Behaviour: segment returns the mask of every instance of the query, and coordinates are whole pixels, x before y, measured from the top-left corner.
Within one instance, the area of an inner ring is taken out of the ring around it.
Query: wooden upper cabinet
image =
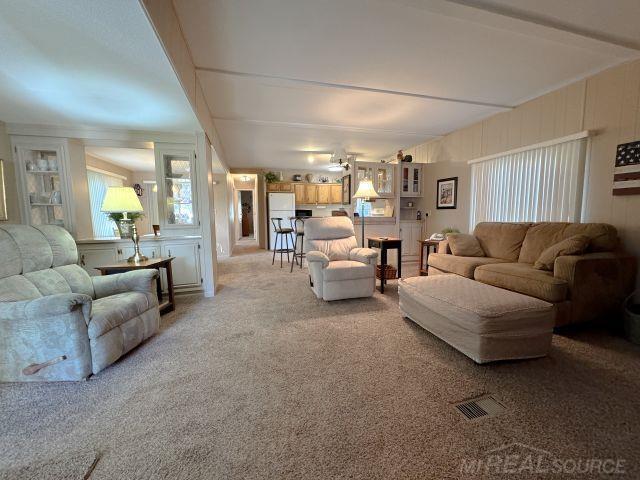
[[[330,203],[333,204],[341,204],[342,202],[342,185],[331,185],[330,188]]]
[[[313,204],[317,203],[317,196],[318,186],[313,184],[306,184],[305,187],[305,199],[304,203],[307,204]]]
[[[267,192],[291,192],[293,191],[293,187],[291,183],[285,182],[273,182],[267,184]]]
[[[304,204],[305,200],[305,185],[303,184],[297,183],[299,184],[293,184],[293,188],[295,196],[295,203],[298,204]]]
[[[320,204],[329,204],[330,202],[330,185],[329,185],[319,184],[321,185],[317,185],[317,203]]]

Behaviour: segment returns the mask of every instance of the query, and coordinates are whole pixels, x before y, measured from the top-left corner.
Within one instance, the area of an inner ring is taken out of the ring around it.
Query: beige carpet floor
[[[96,454],[99,458],[90,479],[180,478],[233,479],[410,479],[498,478],[491,469],[475,475],[461,471],[462,459],[485,459],[491,450],[517,441],[559,459],[578,461],[592,458],[621,460],[627,478],[640,478],[640,348],[604,331],[590,328],[555,336],[551,354],[544,359],[479,366],[401,316],[397,306],[397,289],[393,284],[385,294],[366,299],[327,303],[314,299],[305,271],[272,267],[268,253],[250,251],[221,263],[221,291],[213,300],[194,295],[180,297],[177,311],[164,317],[160,333],[105,371],[85,382],[62,384],[0,384],[0,477],[76,478]],[[454,410],[453,403],[490,392],[508,408],[502,416],[470,423]],[[542,478],[524,473],[504,478]],[[597,478],[596,474],[575,474],[574,478]],[[68,473],[60,472],[60,465],[68,465]]]

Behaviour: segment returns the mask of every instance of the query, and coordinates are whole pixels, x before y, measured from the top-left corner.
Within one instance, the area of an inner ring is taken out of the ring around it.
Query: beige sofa
[[[520,293],[553,303],[556,311],[556,326],[588,321],[618,310],[624,298],[633,288],[636,271],[636,259],[619,251],[619,243],[615,226],[599,223],[495,223],[485,222],[477,225],[473,233],[485,253],[485,257],[470,257],[452,255],[447,239],[439,244],[438,252],[428,256],[428,275],[452,273],[491,285]],[[543,251],[555,243],[578,234],[587,235],[590,239],[586,254],[559,256],[555,261],[552,271],[538,270],[532,266]]]

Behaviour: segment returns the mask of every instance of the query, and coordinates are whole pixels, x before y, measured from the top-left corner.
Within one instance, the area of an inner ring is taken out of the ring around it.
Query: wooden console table
[[[382,273],[380,281],[380,293],[384,293],[384,286],[386,282],[385,275],[385,268],[387,265],[387,251],[390,249],[396,249],[398,252],[398,259],[397,266],[398,278],[401,278],[401,269],[402,261],[401,263],[402,251],[402,242],[401,238],[373,237],[371,238],[367,238],[369,248],[378,248],[381,252],[381,267]]]
[[[163,301],[162,285],[160,275],[156,280],[157,293],[160,312],[162,314],[175,310],[175,303],[174,288],[171,263],[175,257],[159,257],[157,258],[151,258],[143,262],[135,263],[130,263],[126,261],[95,267],[102,275],[106,275],[125,272],[134,270],[147,269],[156,269],[160,273],[160,268],[164,268],[166,272],[168,295],[168,300]]]
[[[433,253],[436,253],[438,246],[440,242],[436,240],[419,240],[420,248],[420,263],[419,268],[420,276],[425,276],[429,273],[427,271],[428,269],[428,258],[431,248],[433,248]],[[425,246],[426,248],[426,257],[425,254]]]

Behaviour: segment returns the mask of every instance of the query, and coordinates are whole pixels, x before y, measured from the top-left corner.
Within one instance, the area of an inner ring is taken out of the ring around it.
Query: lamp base
[[[127,259],[128,264],[129,263],[138,263],[143,262],[148,260],[148,257],[144,255],[139,252],[137,252],[132,256]]]
[[[139,243],[139,237],[135,223],[132,222],[131,230],[132,232],[132,238],[134,245],[134,255],[133,255],[127,259],[127,263],[138,263],[143,262],[148,260],[148,257],[142,254],[140,250]]]

